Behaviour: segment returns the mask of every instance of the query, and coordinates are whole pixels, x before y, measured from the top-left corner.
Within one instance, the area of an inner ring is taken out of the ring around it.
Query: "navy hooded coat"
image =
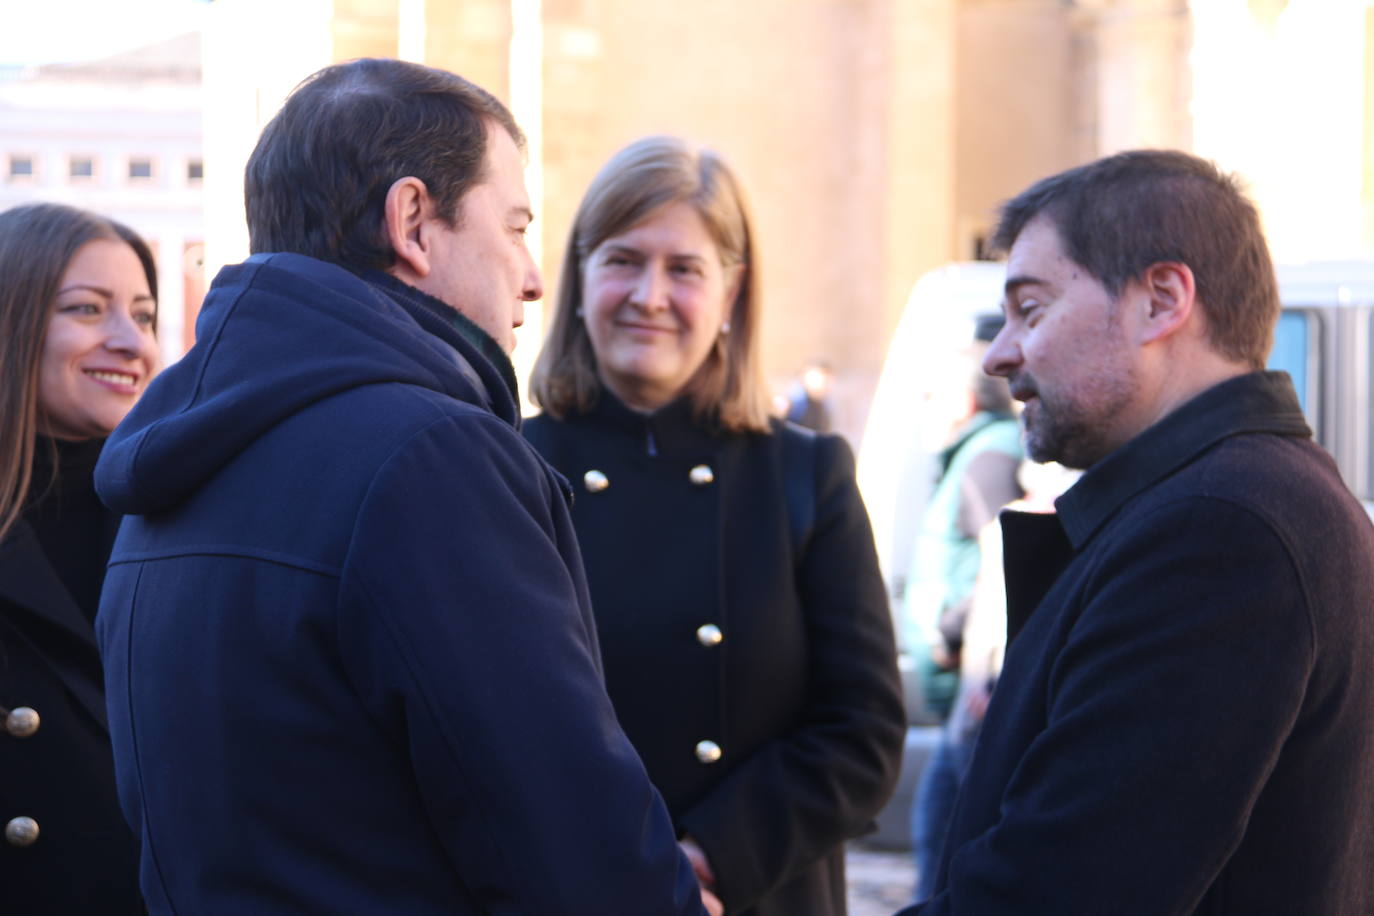
[[[141,885],[153,913],[671,914],[703,912],[690,867],[678,851],[667,812],[618,725],[605,693],[593,622],[562,481],[519,436],[515,397],[493,363],[455,329],[456,312],[389,278],[362,279],[341,268],[298,255],[260,255],[220,273],[202,312],[195,349],[161,376],[107,445],[96,474],[101,496],[127,518],[116,544],[98,621],[121,803],[142,843]]]

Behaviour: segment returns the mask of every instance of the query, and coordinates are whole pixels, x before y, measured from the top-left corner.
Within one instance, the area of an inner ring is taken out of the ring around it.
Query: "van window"
[[[1269,357],[1268,369],[1286,371],[1291,377],[1303,410],[1310,417],[1308,389],[1309,365],[1309,339],[1312,316],[1306,310],[1286,309],[1281,313],[1276,330],[1274,346]]]

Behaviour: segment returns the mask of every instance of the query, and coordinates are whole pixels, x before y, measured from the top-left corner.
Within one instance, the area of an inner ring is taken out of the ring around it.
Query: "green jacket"
[[[960,428],[954,443],[941,454],[943,470],[925,511],[915,543],[905,595],[902,629],[905,648],[916,662],[928,708],[943,719],[957,689],[957,671],[942,671],[931,662],[929,647],[943,642],[957,652],[960,633],[979,568],[978,532],[1005,504],[1021,495],[1014,473],[1022,458],[1019,421],[1012,417],[979,411]]]

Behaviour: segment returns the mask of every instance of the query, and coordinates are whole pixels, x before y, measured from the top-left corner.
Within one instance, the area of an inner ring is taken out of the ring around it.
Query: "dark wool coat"
[[[387,277],[368,282],[338,267],[296,255],[272,254],[223,270],[206,301],[192,352],[161,375],[107,444],[96,474],[101,497],[127,514],[111,560],[98,622],[121,802],[142,842],[142,887],[153,913],[214,914],[703,914],[699,891],[661,800],[617,724],[604,688],[591,611],[561,480],[518,434],[516,402],[496,366],[457,331],[458,313]]]
[[[144,912],[138,893],[138,844],[118,808],[104,700],[102,673],[92,626],[56,573],[31,528],[22,518],[0,545],[0,707],[31,707],[41,717],[37,732],[23,739],[0,730],[0,829],[16,817],[31,817],[39,826],[38,840],[22,848],[0,839],[0,911],[18,914],[136,914]]]
[[[623,725],[664,797],[679,829],[699,841],[713,866],[726,912],[740,916],[828,916],[845,912],[842,842],[863,832],[890,794],[898,769],[904,726],[890,618],[865,510],[856,487],[850,450],[838,436],[817,436],[778,422],[772,435],[714,435],[691,420],[685,400],[647,416],[629,410],[607,393],[591,414],[559,422],[540,416],[525,423],[525,434],[575,486],[573,518],[583,550],[612,701]],[[786,474],[804,474],[798,506],[788,509]],[[793,512],[815,518],[808,537],[792,519]]]
[[[1010,642],[1003,670],[953,818],[935,896],[912,914],[1123,916],[1296,914],[1366,916],[1374,911],[1374,531],[1327,455],[1313,443],[1286,374],[1258,373],[1229,380],[1195,398],[1096,465],[1057,504],[1058,516],[1004,515]]]

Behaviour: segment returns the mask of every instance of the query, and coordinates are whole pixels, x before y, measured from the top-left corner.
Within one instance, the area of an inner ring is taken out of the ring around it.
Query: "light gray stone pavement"
[[[847,845],[846,868],[849,916],[889,916],[911,903],[914,884],[914,868],[910,853],[881,850],[857,842]]]

